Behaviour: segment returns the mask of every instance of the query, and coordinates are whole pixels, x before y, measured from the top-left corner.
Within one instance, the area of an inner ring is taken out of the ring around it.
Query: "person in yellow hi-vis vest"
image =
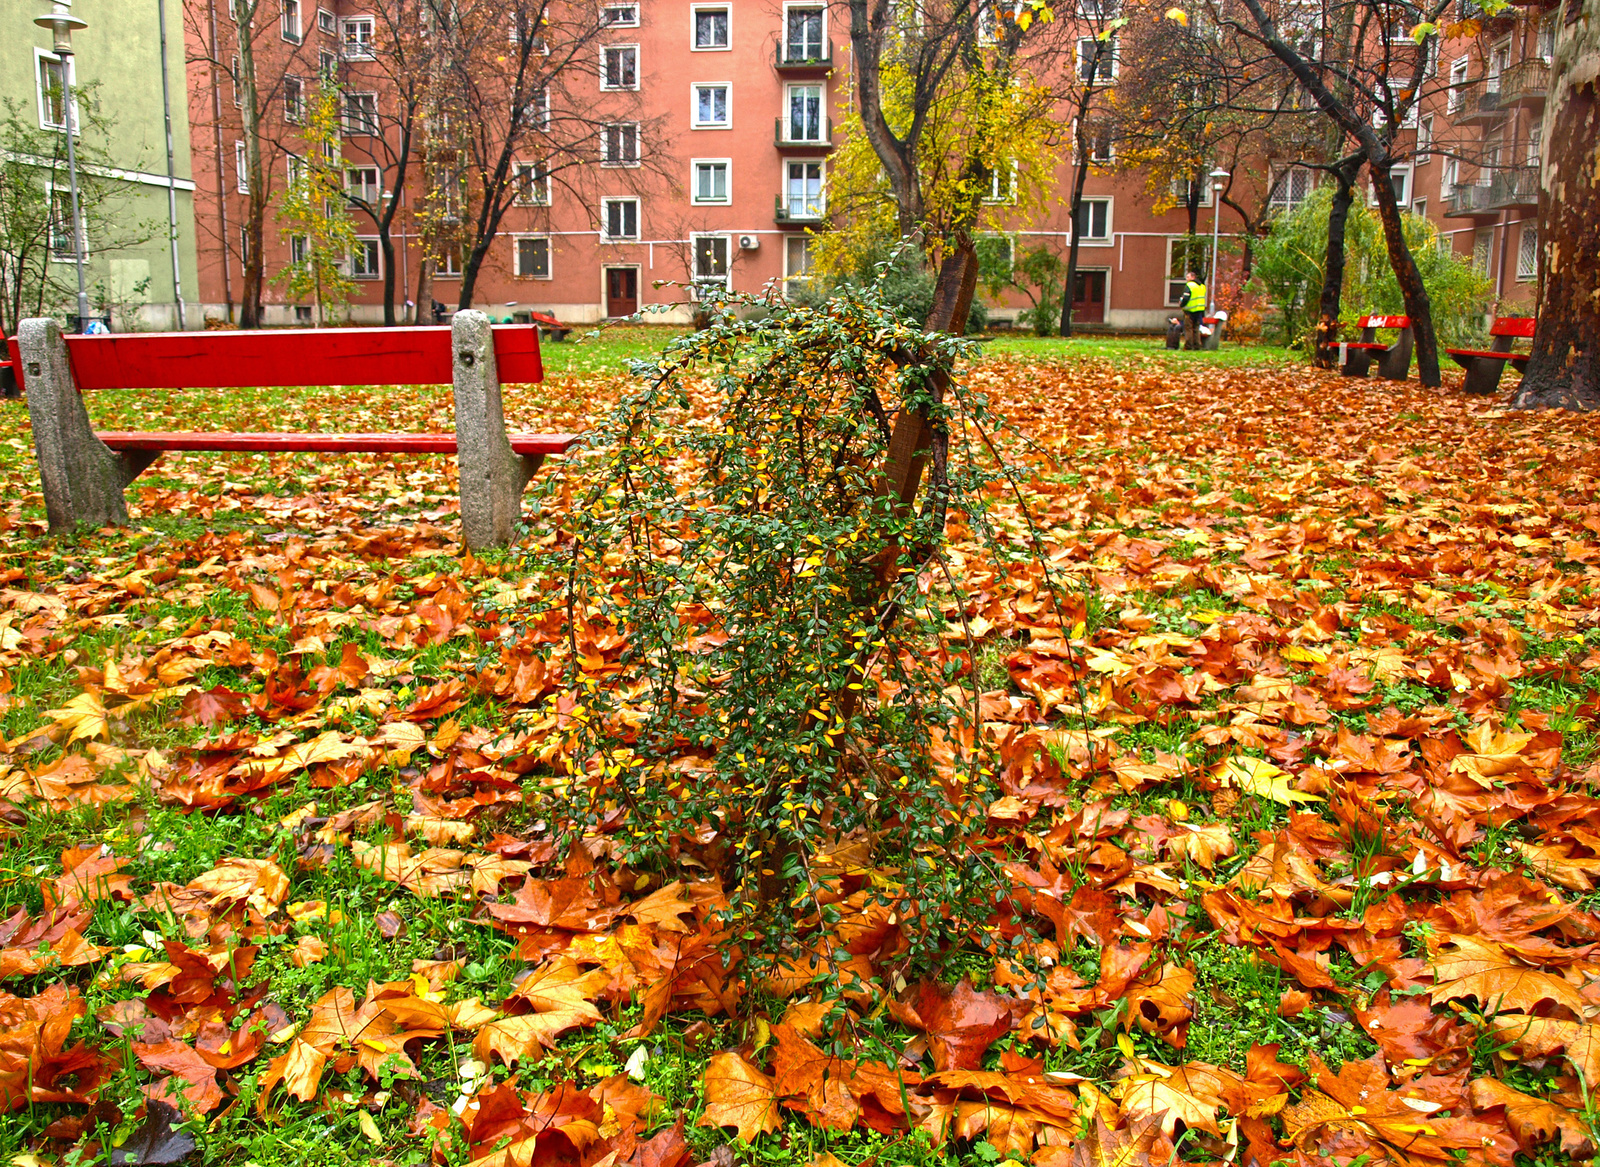
[[[1185,316],[1185,349],[1196,350],[1202,348],[1200,330],[1207,305],[1207,289],[1205,284],[1199,281],[1195,270],[1188,270],[1186,274],[1185,295],[1181,306]]]

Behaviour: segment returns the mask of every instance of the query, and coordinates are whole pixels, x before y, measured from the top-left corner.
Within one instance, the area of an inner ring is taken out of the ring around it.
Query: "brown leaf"
[[[781,1128],[774,1080],[758,1070],[737,1053],[725,1052],[712,1056],[704,1075],[707,1105],[698,1125],[733,1127],[742,1141],[751,1142],[758,1133],[774,1133]]]

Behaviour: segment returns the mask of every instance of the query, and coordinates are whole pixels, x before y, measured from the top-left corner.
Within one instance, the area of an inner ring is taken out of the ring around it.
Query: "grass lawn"
[[[850,897],[895,872],[838,875],[843,929],[880,983],[825,1023],[802,989],[682,972],[723,891],[698,851],[674,869],[631,870],[605,845],[565,854],[555,844],[570,799],[560,749],[571,696],[542,683],[542,654],[565,652],[557,584],[512,553],[465,556],[457,542],[455,465],[447,458],[169,455],[129,487],[129,528],[47,538],[23,402],[0,405],[0,1162],[91,1163],[156,1135],[147,1098],[177,1106],[193,1162],[234,1165],[615,1162],[814,1164],[1068,1163],[1072,1141],[1103,1137],[1124,1162],[1229,1162],[1329,1155],[1495,1162],[1571,1163],[1594,1132],[1600,936],[1600,418],[1510,414],[1499,401],[1312,371],[1282,349],[1228,345],[1218,354],[1169,353],[1157,338],[1048,340],[999,335],[964,374],[1006,419],[1047,562],[1082,608],[1074,627],[1036,625],[1048,579],[1030,558],[994,566],[956,547],[975,605],[952,619],[951,644],[971,630],[999,783],[978,832],[1016,883],[994,929],[952,954],[916,1013],[895,961],[897,927]],[[448,389],[325,387],[303,391],[96,393],[89,411],[106,429],[450,429]],[[627,326],[545,349],[547,381],[505,391],[512,429],[590,429],[629,385],[623,362],[656,352],[672,330]],[[598,462],[588,454],[552,463],[527,543],[555,547]],[[1051,970],[1044,990],[1017,983],[995,938],[1021,919],[1038,932]],[[1554,1141],[1507,1117],[1507,1102],[1537,1111]],[[1020,512],[1000,517],[1019,549],[1029,544]],[[743,993],[731,1017],[712,987]]]

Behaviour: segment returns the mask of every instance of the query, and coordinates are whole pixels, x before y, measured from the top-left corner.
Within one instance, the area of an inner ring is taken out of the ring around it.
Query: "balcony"
[[[1537,207],[1540,183],[1538,167],[1522,166],[1500,171],[1493,176],[1488,187],[1488,209],[1494,210]]]
[[[811,55],[807,47],[800,44],[780,42],[775,47],[775,69],[781,74],[789,76],[828,76],[833,69],[833,45],[830,40],[822,46],[820,56]]]
[[[1443,198],[1444,217],[1475,217],[1489,215],[1496,212],[1489,206],[1491,186],[1487,184],[1461,184],[1457,183]]]
[[[1497,121],[1503,116],[1500,98],[1500,78],[1480,78],[1456,90],[1452,95],[1448,110],[1450,118],[1456,125],[1473,124],[1485,124]]]
[[[791,198],[779,193],[775,198],[775,211],[774,220],[779,226],[803,227],[820,223],[824,216],[824,210],[819,202],[813,202],[807,205],[804,199],[798,196]]]
[[[1536,109],[1542,108],[1545,102],[1549,85],[1550,63],[1538,57],[1533,57],[1517,62],[1504,72],[1500,84],[1500,108],[1505,109],[1521,106]]]
[[[798,138],[789,136],[789,132],[793,127],[781,116],[775,119],[775,146],[781,151],[808,152],[824,152],[833,149],[833,130],[831,118],[825,119],[823,125],[823,136],[816,138]]]

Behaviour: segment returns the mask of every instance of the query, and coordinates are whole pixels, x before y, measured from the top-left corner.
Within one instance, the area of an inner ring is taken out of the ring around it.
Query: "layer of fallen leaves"
[[[541,607],[540,582],[458,552],[446,462],[178,459],[130,490],[136,528],[52,548],[26,458],[9,459],[0,548],[0,814],[17,829],[48,813],[103,807],[103,836],[61,838],[47,870],[13,876],[0,934],[0,1111],[51,1107],[43,1151],[54,1154],[130,1120],[139,1161],[173,1161],[189,1151],[172,1118],[235,1108],[247,1084],[263,1122],[293,1105],[406,1106],[410,1135],[474,1164],[688,1164],[710,1128],[745,1141],[784,1131],[786,1121],[992,1147],[1043,1164],[1214,1162],[1512,1162],[1516,1153],[1593,1156],[1591,1093],[1600,1082],[1599,766],[1591,749],[1600,716],[1600,429],[1593,420],[1507,414],[1494,404],[1305,372],[1167,373],[984,364],[972,379],[1015,424],[1049,564],[969,561],[957,519],[952,560],[972,595],[938,652],[983,660],[982,733],[1001,763],[988,817],[969,842],[996,855],[1009,884],[985,936],[994,970],[982,983],[905,977],[903,919],[882,902],[897,873],[870,868],[864,839],[845,839],[813,865],[831,925],[765,984],[747,985],[726,950],[714,836],[693,840],[680,878],[662,885],[616,864],[604,833],[569,853],[556,850],[567,695],[551,663],[570,649],[560,612],[527,622],[514,613]],[[332,918],[330,905],[295,896],[344,864],[507,937],[526,966],[511,994],[487,1002],[465,991],[453,951],[289,1007],[256,966],[262,945],[292,935],[297,968],[341,959],[304,921]],[[1256,1042],[1227,1065],[1191,1056],[1205,943],[1241,952],[1282,979],[1281,1014],[1342,1017],[1376,1052],[1348,1060]],[[707,1047],[701,1098],[657,1098],[631,1073],[529,1088],[521,1076],[572,1035],[625,1016],[632,1050],[670,1018]],[[189,812],[237,816],[286,791],[304,794],[275,854],[229,855],[180,884],[136,878],[145,798]],[[363,429],[440,424],[439,402],[347,393],[318,407],[360,407]],[[589,620],[571,645],[591,673],[616,670],[622,640]],[[132,912],[146,927],[144,946],[96,944],[97,911]],[[136,1120],[103,1088],[131,1057],[145,1101]],[[571,384],[563,408],[599,415],[613,386]],[[136,526],[154,516],[200,519],[216,529],[158,538]],[[385,775],[396,793],[352,804],[345,788]],[[778,1007],[735,1027],[755,989]],[[9,437],[26,442],[26,415],[7,407]],[[1022,531],[1014,500],[996,499],[1001,520]],[[839,986],[837,1002],[818,999],[817,973]],[[110,1003],[89,1016],[88,984]]]

